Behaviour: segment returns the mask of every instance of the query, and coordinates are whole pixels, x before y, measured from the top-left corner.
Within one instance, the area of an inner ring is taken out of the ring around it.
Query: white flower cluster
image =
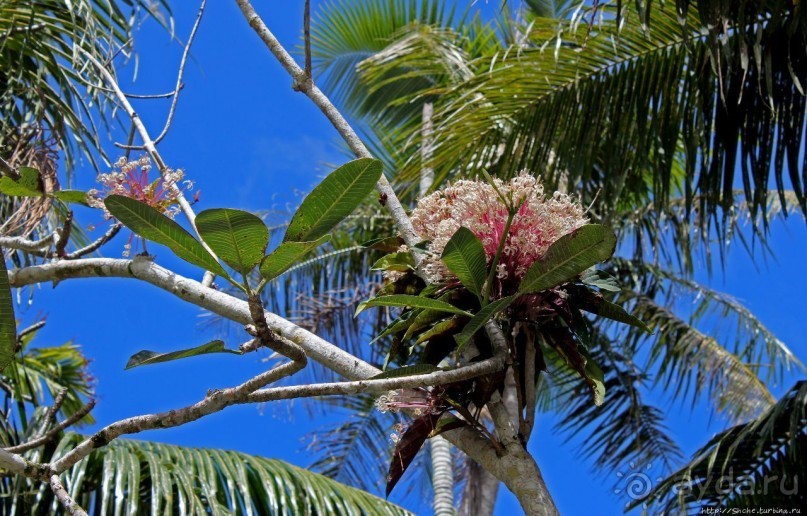
[[[424,262],[424,269],[431,282],[442,282],[453,277],[440,260],[440,256],[449,240],[460,227],[467,227],[482,241],[489,263],[495,255],[502,238],[509,213],[500,195],[520,206],[509,229],[497,269],[497,277],[501,282],[521,279],[532,263],[544,254],[550,245],[563,235],[587,223],[584,210],[579,201],[568,195],[557,192],[547,198],[540,180],[526,173],[526,171],[506,182],[494,178],[494,185],[480,181],[461,180],[420,200],[412,215],[412,221],[416,231],[425,239],[431,241],[428,247],[429,253]]]

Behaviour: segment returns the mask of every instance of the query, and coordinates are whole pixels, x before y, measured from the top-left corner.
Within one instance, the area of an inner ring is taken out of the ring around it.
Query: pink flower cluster
[[[589,222],[579,201],[568,195],[556,192],[548,198],[539,179],[523,172],[506,182],[494,178],[495,186],[483,181],[461,180],[420,200],[412,215],[413,228],[425,239],[430,241],[428,254],[424,261],[424,269],[431,282],[448,282],[454,277],[441,261],[440,256],[451,237],[462,225],[470,230],[481,240],[490,264],[498,249],[509,214],[508,208],[499,194],[520,207],[509,229],[497,269],[497,282],[492,287],[492,296],[499,297],[511,293],[534,261],[543,255],[551,244],[564,235]]]
[[[191,181],[183,181],[184,174],[182,170],[168,170],[159,179],[149,182],[149,173],[151,166],[149,157],[145,155],[135,161],[128,161],[125,157],[121,157],[114,165],[114,170],[107,174],[100,174],[97,179],[103,186],[103,193],[94,188],[88,192],[88,196],[90,205],[104,210],[106,218],[112,218],[105,208],[104,199],[109,194],[125,196],[140,201],[153,207],[172,219],[178,213],[178,208],[175,204],[179,190],[190,190],[193,186]],[[173,189],[174,185],[181,186],[180,189]]]

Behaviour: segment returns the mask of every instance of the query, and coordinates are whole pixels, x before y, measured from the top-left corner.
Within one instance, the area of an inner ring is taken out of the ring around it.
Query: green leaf
[[[168,247],[181,258],[204,269],[229,279],[228,274],[210,253],[191,235],[177,223],[161,213],[151,206],[128,197],[116,195],[108,195],[105,201],[106,208],[112,215],[129,228],[142,237]]]
[[[589,224],[581,227],[562,237],[550,246],[546,253],[530,267],[520,285],[519,292],[524,293],[539,292],[556,286],[569,281],[587,269],[598,263],[606,260],[612,256],[616,245],[616,237],[612,230],[603,225]]]
[[[13,361],[17,341],[16,324],[13,307],[12,295],[3,253],[2,249],[0,249],[0,374]]]
[[[406,341],[415,333],[428,327],[432,326],[439,321],[443,320],[445,317],[445,313],[441,311],[429,310],[424,310],[416,316],[412,324],[408,327],[406,332],[402,338],[402,341]]]
[[[377,306],[412,307],[458,314],[471,317],[471,314],[456,307],[444,301],[416,296],[400,294],[376,297],[362,303],[358,307],[355,315],[357,315],[367,308]]]
[[[578,304],[581,309],[596,315],[643,329],[650,334],[654,333],[643,321],[628,313],[625,309],[618,305],[608,301],[599,293],[586,290],[588,292],[578,296]],[[583,290],[581,286],[580,290]]]
[[[444,263],[449,269],[469,291],[478,296],[481,292],[487,275],[487,259],[483,245],[475,234],[465,227],[461,227],[454,234],[446,245],[441,257]]]
[[[279,276],[307,254],[330,239],[330,235],[325,235],[317,240],[310,242],[283,242],[273,251],[261,261],[260,270],[262,277],[269,281]]]
[[[131,356],[125,367],[126,370],[139,366],[165,362],[206,354],[220,353],[241,354],[239,351],[226,349],[223,341],[219,340],[215,340],[200,346],[188,349],[165,353],[160,353],[147,350],[140,351]]]
[[[368,379],[373,380],[391,378],[399,378],[419,375],[431,373],[438,370],[438,368],[430,364],[416,364],[385,371]]]
[[[362,158],[344,164],[326,177],[304,200],[293,217],[285,234],[284,241],[313,241],[326,234],[353,211],[367,196],[374,188],[382,174],[382,165],[380,161],[368,158]]]
[[[39,197],[44,194],[37,169],[29,167],[20,167],[19,173],[21,178],[17,181],[7,176],[0,177],[0,192],[10,196],[33,197]]]
[[[77,190],[60,190],[52,193],[53,197],[65,203],[75,203],[84,205],[89,206],[87,199],[87,193],[83,191]]]
[[[422,312],[422,310],[418,309],[416,310],[408,311],[403,314],[397,319],[393,321],[376,337],[370,342],[371,344],[386,336],[406,330],[415,321],[418,314]]]
[[[462,318],[455,316],[449,319],[439,322],[427,331],[418,336],[415,344],[420,344],[440,335],[447,333],[454,332],[454,333],[462,327]]]
[[[580,345],[577,350],[585,357],[585,361],[584,377],[592,391],[594,404],[599,407],[603,404],[606,392],[604,380],[604,374],[602,370],[596,362],[592,358],[584,346]]]
[[[415,263],[414,258],[410,252],[397,252],[384,256],[375,262],[371,268],[373,270],[395,271],[406,272],[415,269]]]
[[[618,283],[616,278],[604,271],[600,270],[595,270],[586,271],[581,277],[581,282],[587,285],[595,286],[603,290],[614,292],[621,292],[621,288]]]
[[[517,299],[518,295],[512,295],[494,301],[484,307],[478,312],[472,318],[455,338],[458,344],[458,352],[462,349],[478,330],[482,328],[488,321],[491,317],[507,308],[511,303]]]
[[[388,253],[396,252],[405,242],[401,237],[397,236],[385,237],[376,238],[360,244],[363,247],[369,248]]]
[[[220,258],[231,267],[240,273],[246,275],[263,259],[269,240],[269,230],[260,218],[246,211],[224,208],[201,211],[196,218],[195,223],[201,237]]]

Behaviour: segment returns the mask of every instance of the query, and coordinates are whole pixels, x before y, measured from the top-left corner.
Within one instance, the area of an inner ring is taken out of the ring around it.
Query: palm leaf
[[[605,371],[605,400],[599,407],[590,402],[590,389],[571,368],[558,369],[554,366],[549,374],[553,377],[551,394],[556,400],[553,405],[561,414],[562,418],[557,425],[558,430],[564,432],[567,441],[580,434],[578,451],[581,456],[592,460],[595,468],[602,472],[611,472],[618,468],[629,465],[661,464],[663,469],[669,472],[682,456],[681,451],[664,424],[665,416],[662,410],[645,402],[642,393],[648,386],[649,375],[641,371],[629,356],[618,352],[605,334],[594,330],[592,339],[596,344],[588,348],[592,350],[592,357]]]
[[[230,514],[234,513],[259,514],[335,514],[368,515],[410,514],[401,508],[367,493],[281,461],[230,451],[190,448],[135,440],[121,439],[95,451],[63,474],[65,487],[79,504],[86,508],[95,508],[98,514],[160,514],[165,512],[184,514]],[[27,514],[39,511],[59,511],[60,507],[48,490],[18,496],[17,511],[5,514]],[[80,442],[83,437],[71,432],[59,442],[53,453],[54,460]]]
[[[776,53],[781,41],[772,41],[766,51],[773,55],[770,64],[752,64],[748,70],[733,69],[730,75],[719,77],[711,72],[709,39],[693,12],[682,27],[674,8],[657,9],[651,25],[645,29],[634,11],[626,11],[621,32],[612,16],[597,25],[567,23],[559,34],[555,21],[534,20],[527,43],[480,59],[473,69],[484,71],[445,94],[448,99],[436,107],[433,164],[440,179],[459,173],[472,174],[481,167],[491,168],[506,177],[526,168],[575,189],[601,189],[601,207],[619,207],[650,198],[661,208],[673,195],[684,194],[687,213],[698,207],[703,227],[708,227],[721,209],[728,209],[734,202],[735,150],[741,158],[739,177],[753,218],[767,202],[768,180],[775,179],[779,193],[787,190],[782,174],[789,169],[791,186],[804,209],[804,165],[798,153],[804,137],[800,130],[805,119],[805,99],[796,86],[796,79],[806,83],[807,65],[789,72],[787,66],[802,62],[801,51]],[[756,85],[756,66],[772,66],[776,90],[742,86],[746,81]],[[404,127],[396,139],[397,145],[416,144],[416,127]],[[421,169],[415,158],[404,167],[404,180],[411,180]],[[729,46],[739,46],[738,35],[728,35]],[[678,160],[683,163],[684,177],[674,174]],[[797,36],[788,44],[804,49]],[[770,170],[777,170],[777,178],[770,177]]]
[[[50,135],[54,136],[65,153],[67,169],[71,170],[77,157],[76,151],[83,153],[94,163],[94,153],[101,152],[97,116],[114,103],[92,68],[84,71],[78,55],[85,51],[103,62],[131,37],[137,12],[155,13],[167,4],[162,0],[156,3],[143,0],[121,0],[114,2],[98,0],[81,0],[70,2],[9,0],[0,7],[0,70],[0,108],[4,114],[0,122],[0,148],[3,154],[10,150],[6,147],[19,132],[32,125],[42,125]],[[101,117],[101,122],[108,123],[107,117]]]
[[[807,473],[805,462],[807,455],[807,382],[801,380],[779,401],[757,419],[731,428],[717,435],[705,446],[695,454],[691,462],[660,483],[645,498],[632,502],[633,507],[641,503],[654,505],[666,513],[693,512],[703,507],[745,508],[749,507],[785,509],[790,508],[804,508],[807,498],[794,484]]]

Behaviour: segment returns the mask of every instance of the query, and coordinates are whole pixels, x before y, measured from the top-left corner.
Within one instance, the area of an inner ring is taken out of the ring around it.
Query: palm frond
[[[28,411],[47,404],[51,400],[63,389],[67,390],[60,412],[65,417],[69,417],[85,405],[83,399],[93,394],[92,377],[88,375],[86,370],[88,362],[81,352],[79,346],[69,341],[59,346],[30,348],[29,343],[34,334],[29,334],[22,341],[22,348],[15,361],[8,368],[0,380],[8,391],[4,392],[6,405],[5,418],[10,421],[14,420],[9,411],[9,405],[16,407],[16,424],[20,425],[23,435],[26,431],[29,418]],[[83,423],[91,423],[95,420],[90,414],[81,419]],[[17,441],[6,445],[18,444]]]
[[[656,371],[657,383],[663,385],[665,392],[674,393],[677,398],[695,400],[705,394],[712,399],[715,408],[737,422],[755,416],[773,404],[774,400],[766,385],[760,380],[758,371],[759,367],[756,363],[748,363],[721,345],[715,338],[706,335],[651,298],[643,295],[628,295],[633,302],[632,313],[654,330],[655,334],[647,339],[636,332],[626,338],[630,340],[634,350],[639,350],[644,342],[650,341],[646,369]]]
[[[695,455],[691,462],[660,483],[643,499],[635,501],[633,505],[644,504],[659,508],[665,513],[699,513],[702,507],[800,509],[807,505],[807,496],[798,487],[798,482],[807,472],[807,382],[801,380],[779,401],[758,418],[745,424],[736,426],[717,435]]]
[[[101,152],[96,115],[114,103],[106,89],[95,86],[99,83],[92,69],[82,70],[81,52],[86,52],[103,62],[114,56],[120,47],[129,44],[137,12],[153,13],[167,4],[163,1],[123,0],[115,2],[96,0],[65,2],[50,0],[9,0],[0,7],[0,108],[3,114],[0,120],[0,152],[6,154],[14,141],[31,127],[42,125],[45,129],[45,138],[54,137],[65,152],[67,170],[72,170],[79,150],[94,163],[94,155]],[[107,118],[102,115],[100,121],[107,124]]]
[[[764,211],[770,182],[775,181],[778,192],[787,190],[783,174],[786,169],[800,205],[805,209],[803,163],[799,150],[804,140],[805,100],[795,81],[806,82],[807,66],[798,34],[786,42],[771,40],[766,48],[767,62],[752,61],[746,70],[733,69],[730,75],[712,73],[708,36],[692,12],[683,27],[673,8],[656,9],[651,26],[644,28],[636,12],[625,10],[620,31],[612,15],[595,25],[568,22],[559,33],[555,21],[535,20],[531,26],[530,44],[514,47],[474,63],[476,77],[454,88],[435,112],[435,142],[433,162],[439,181],[449,176],[474,174],[482,166],[507,177],[525,168],[546,175],[550,183],[565,182],[568,189],[601,191],[600,206],[621,208],[652,200],[658,208],[674,196],[684,196],[687,213],[697,208],[703,228],[717,220],[718,213],[734,204],[735,164],[740,164],[742,185],[753,218]],[[415,128],[403,128],[397,138],[399,146],[415,141]],[[412,179],[421,169],[415,157],[404,168],[404,179]],[[757,83],[769,67],[773,70],[775,87]],[[728,45],[736,47],[742,43],[738,34],[728,34]],[[674,174],[676,161],[683,163],[684,174]],[[748,24],[765,24],[765,20],[753,18]]]
[[[356,71],[360,62],[385,48],[398,32],[416,23],[439,27],[450,27],[457,17],[454,2],[447,3],[434,0],[375,0],[367,1],[345,0],[333,0],[324,4],[314,17],[312,24],[312,58],[325,90],[352,114],[367,112],[362,106],[377,104],[357,77]]]
[[[554,369],[551,373],[557,385],[553,391],[557,401],[557,410],[563,415],[555,429],[566,434],[566,441],[583,434],[578,450],[581,456],[592,460],[595,470],[611,472],[618,468],[629,464],[636,465],[660,464],[669,472],[682,456],[680,449],[666,428],[664,411],[643,401],[642,393],[650,379],[629,357],[618,352],[604,333],[594,330],[591,342],[597,341],[590,348],[593,358],[605,371],[605,400],[599,407],[591,403],[589,387],[569,368],[564,371]]]
[[[78,503],[90,512],[97,514],[289,514],[405,515],[409,513],[401,508],[369,494],[281,461],[230,451],[193,448],[134,440],[121,439],[95,451],[63,474],[64,485]],[[11,501],[5,497],[6,510],[4,514],[58,513],[61,509],[48,488],[38,489],[32,487],[27,492],[18,494],[13,501],[15,511],[11,510]],[[53,458],[57,458],[82,440],[82,436],[72,433],[66,435],[54,449]]]
[[[782,197],[777,191],[768,191],[764,217],[759,213],[755,219],[751,218],[749,206],[741,191],[735,190],[735,203],[731,209],[724,211],[721,223],[722,229],[719,233],[700,231],[702,224],[698,219],[699,212],[686,215],[686,198],[671,199],[660,211],[652,202],[614,216],[611,222],[618,232],[619,241],[632,243],[634,261],[661,264],[668,269],[674,269],[688,276],[694,272],[694,264],[698,258],[711,274],[713,266],[715,247],[720,256],[720,263],[724,264],[725,256],[733,242],[739,241],[753,259],[757,242],[763,255],[768,251],[764,227],[772,221],[798,208],[798,201],[794,192],[786,191]],[[596,207],[594,217],[598,219]],[[700,202],[697,195],[694,202]],[[721,235],[723,240],[718,242]]]
[[[312,470],[339,481],[370,492],[381,492],[392,452],[392,445],[389,437],[396,419],[375,409],[374,405],[375,397],[367,395],[356,397],[347,397],[325,401],[330,406],[335,406],[350,411],[345,421],[313,432],[311,450],[317,455],[317,459],[311,466]]]

